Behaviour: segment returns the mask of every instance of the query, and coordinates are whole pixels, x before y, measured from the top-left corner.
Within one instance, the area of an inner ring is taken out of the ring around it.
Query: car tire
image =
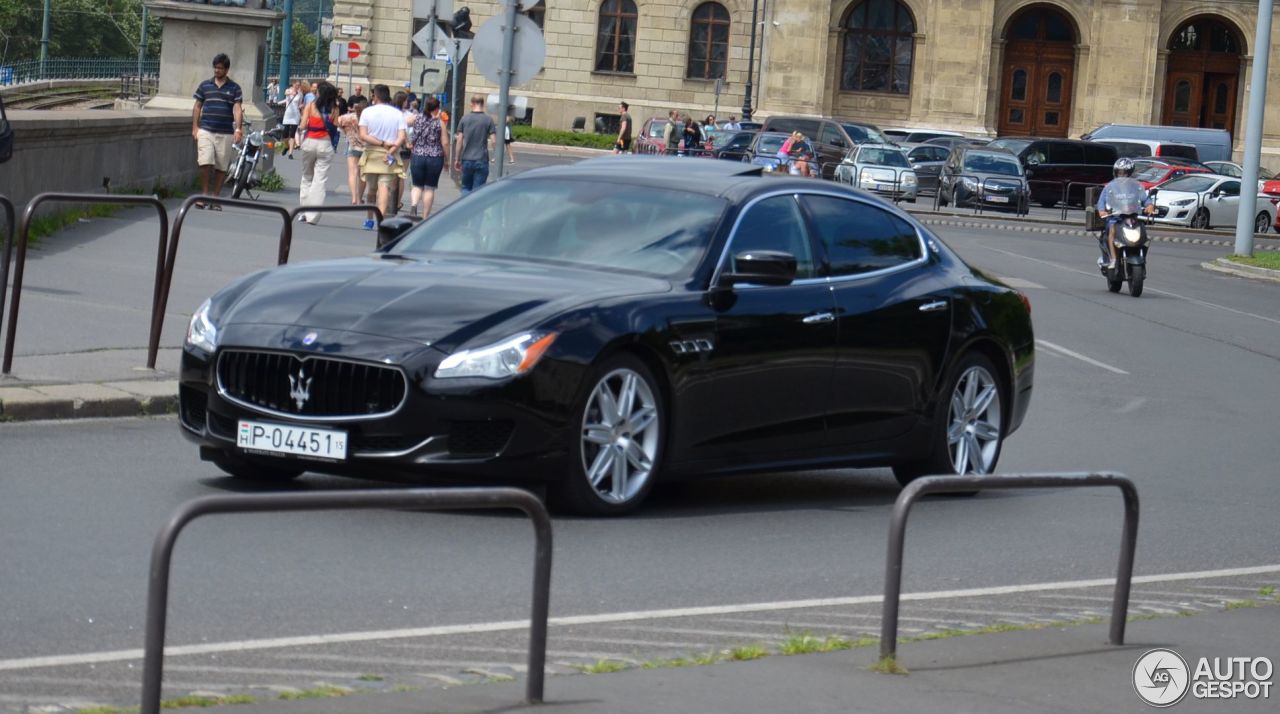
[[[938,193],[938,203],[939,207],[947,207],[949,202],[941,188],[939,188]]]
[[[1005,434],[1005,414],[1008,400],[997,370],[987,357],[977,352],[969,352],[957,363],[940,396],[930,438],[929,455],[921,460],[893,465],[894,476],[903,487],[923,475],[992,474],[999,460]],[[955,495],[972,495],[977,492],[965,491]],[[978,446],[975,457],[970,456],[973,446]],[[982,466],[975,470],[975,460]],[[957,412],[957,406],[963,407],[963,411]]]
[[[1201,207],[1194,215],[1191,220],[1190,227],[1195,229],[1206,230],[1210,228],[1210,216],[1208,210]]]
[[[1039,200],[1038,203],[1043,208],[1054,208],[1058,202],[1054,200]]]
[[[635,356],[625,354],[608,359],[592,370],[574,410],[575,428],[570,433],[568,473],[552,490],[552,501],[559,509],[585,516],[620,516],[634,511],[648,495],[661,470],[667,420],[667,410],[659,385],[647,365]]]
[[[262,464],[244,457],[237,453],[223,450],[210,459],[217,467],[232,477],[248,481],[267,483],[278,483],[290,481],[297,478],[303,473],[304,469],[284,467],[275,467]]]
[[[1272,222],[1269,215],[1265,212],[1259,212],[1255,219],[1254,232],[1258,234],[1264,234],[1268,232],[1272,224]]]

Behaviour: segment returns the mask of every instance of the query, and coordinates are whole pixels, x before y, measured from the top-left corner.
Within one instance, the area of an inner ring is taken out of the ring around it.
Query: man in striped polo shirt
[[[194,94],[195,103],[192,119],[192,134],[197,143],[197,161],[201,171],[202,191],[209,196],[211,177],[214,184],[211,196],[220,194],[232,156],[233,143],[242,140],[242,91],[239,85],[227,77],[230,61],[227,55],[220,53],[213,58],[213,78],[202,82]],[[203,209],[204,204],[196,204]]]

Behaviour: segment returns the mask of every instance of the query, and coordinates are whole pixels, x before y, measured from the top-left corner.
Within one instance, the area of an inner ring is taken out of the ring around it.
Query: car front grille
[[[396,411],[405,398],[407,386],[403,373],[395,367],[314,356],[301,358],[285,353],[231,349],[222,351],[218,358],[217,373],[219,387],[225,397],[251,408],[298,418],[369,418],[386,415]]]

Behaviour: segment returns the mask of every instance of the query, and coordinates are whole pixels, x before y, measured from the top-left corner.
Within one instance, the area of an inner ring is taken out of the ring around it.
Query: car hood
[[[1168,205],[1177,200],[1193,199],[1197,199],[1201,194],[1193,192],[1181,191],[1175,190],[1161,189],[1154,200],[1157,205]]]
[[[370,335],[433,346],[448,353],[471,339],[489,334],[499,340],[509,333],[534,328],[562,311],[581,305],[634,294],[668,292],[672,286],[665,280],[620,273],[505,260],[425,257],[418,260],[396,260],[373,256],[286,266],[265,272],[252,285],[240,291],[233,304],[220,306],[218,321],[223,327],[271,325]]]

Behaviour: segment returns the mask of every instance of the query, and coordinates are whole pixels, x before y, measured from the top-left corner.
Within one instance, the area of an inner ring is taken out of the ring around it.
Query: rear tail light
[[[1026,309],[1029,316],[1031,313],[1031,304],[1028,296],[1024,293],[1018,290],[1017,294]]]
[[[1157,156],[1163,156],[1164,154],[1163,146],[1161,145],[1157,145],[1156,150],[1154,155]]]

